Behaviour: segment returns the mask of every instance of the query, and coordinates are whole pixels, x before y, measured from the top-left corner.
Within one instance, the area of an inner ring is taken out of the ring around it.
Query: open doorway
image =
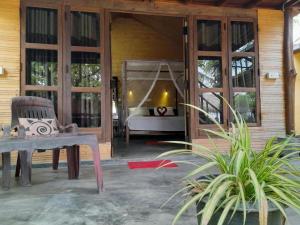
[[[185,66],[184,57],[185,53],[183,32],[184,18],[177,17],[148,15],[125,13],[111,13],[111,40],[112,74],[113,135],[113,156],[124,158],[143,158],[152,157],[169,150],[174,149],[174,146],[161,142],[170,140],[181,141],[186,140],[187,134],[187,128],[185,111],[183,104],[186,98],[185,81]]]

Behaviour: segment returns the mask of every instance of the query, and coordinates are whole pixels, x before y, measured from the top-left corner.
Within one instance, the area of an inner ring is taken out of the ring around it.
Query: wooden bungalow
[[[98,135],[102,158],[109,160],[112,156],[112,98],[114,94],[111,90],[113,76],[118,76],[120,81],[122,64],[133,51],[138,51],[139,59],[151,60],[162,59],[184,62],[184,102],[196,105],[212,111],[225,128],[229,129],[231,118],[228,108],[222,101],[221,95],[242,113],[250,125],[254,147],[258,149],[272,136],[283,136],[294,131],[294,88],[295,74],[292,57],[292,17],[300,1],[293,0],[107,0],[3,0],[0,3],[0,124],[10,124],[10,108],[11,98],[20,95],[32,95],[50,98],[54,102],[59,120],[65,124],[76,121],[83,132],[92,132]],[[209,145],[208,140],[201,129],[214,127],[202,115],[188,108],[183,114],[186,120],[185,133],[191,142]],[[33,162],[48,162],[51,158],[50,152],[34,154]],[[200,75],[204,71],[211,82],[203,84]],[[86,160],[90,159],[89,151],[82,149],[81,158]],[[139,34],[141,39],[133,44],[129,41]],[[219,145],[224,152],[229,147],[220,141]],[[203,66],[208,63],[214,67],[213,72]],[[213,103],[207,102],[211,98]]]

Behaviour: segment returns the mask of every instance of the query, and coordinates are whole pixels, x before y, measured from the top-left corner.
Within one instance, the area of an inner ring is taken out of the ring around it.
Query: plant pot
[[[269,209],[268,218],[268,225],[283,225],[286,223],[282,214],[279,209],[273,208]],[[235,214],[232,218],[232,220],[230,220],[231,214],[232,216],[232,211],[227,215],[229,215],[226,219],[223,225],[243,225],[243,210],[238,208]],[[259,213],[257,209],[252,209],[247,213],[246,224],[244,225],[260,225],[259,220]],[[217,225],[222,212],[222,210],[221,210],[217,212],[216,212],[211,219],[208,225]],[[203,201],[197,204],[197,213],[198,213],[204,208],[205,204]],[[198,224],[200,225],[201,223],[201,216],[200,214],[197,218],[198,220]]]
[[[269,206],[268,221],[268,225],[283,225],[285,224],[285,220],[282,214],[279,209],[271,206]],[[244,216],[242,208],[238,208],[235,213],[231,220],[231,218],[233,211],[228,212],[228,216],[223,224],[224,225],[243,225]],[[248,209],[246,221],[245,225],[260,225],[259,220],[259,213],[258,209],[253,207],[254,206],[249,206]],[[198,215],[198,214],[204,207],[206,203],[205,199],[201,200],[203,201],[197,203],[197,212],[198,225],[202,224],[201,223],[201,215]],[[211,219],[208,225],[217,225],[222,212],[222,210],[220,210],[214,214]],[[210,174],[212,175],[207,175],[199,177],[199,180],[211,177],[216,177],[220,174]]]

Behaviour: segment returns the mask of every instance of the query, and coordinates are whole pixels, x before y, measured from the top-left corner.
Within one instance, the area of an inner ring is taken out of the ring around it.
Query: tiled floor
[[[33,187],[20,187],[18,181],[14,181],[13,187],[8,191],[0,190],[0,225],[7,225],[106,225],[171,225],[171,222],[178,209],[181,198],[174,199],[164,208],[159,208],[180,186],[178,182],[188,168],[184,165],[174,169],[168,169],[154,170],[150,169],[142,170],[129,170],[124,162],[114,166],[112,162],[104,164],[105,186],[105,192],[98,194],[96,192],[96,184],[94,178],[92,167],[86,166],[81,168],[80,180],[67,180],[67,172],[65,168],[60,169],[56,173],[49,168],[38,169],[34,167],[32,179]],[[191,209],[178,223],[178,225],[196,225],[195,209]],[[289,211],[291,221],[290,225],[299,225],[300,217],[294,213]]]

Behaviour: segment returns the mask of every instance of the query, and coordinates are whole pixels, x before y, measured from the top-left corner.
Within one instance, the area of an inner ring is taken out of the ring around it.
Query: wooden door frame
[[[194,66],[193,64],[194,69],[195,95],[194,102],[195,100],[195,106],[199,106],[199,95],[202,93],[212,93],[221,92],[223,97],[227,100],[229,98],[228,77],[228,68],[227,61],[225,61],[227,50],[227,21],[226,17],[222,16],[194,16],[193,19],[194,43],[193,41],[194,46],[193,50]],[[221,70],[222,88],[199,88],[197,84],[198,84],[197,60],[199,56],[208,57],[212,56],[213,57],[221,57]],[[221,28],[220,32],[221,36],[220,42],[221,46],[221,51],[198,51],[198,30],[197,20],[219,21]],[[195,113],[194,121],[196,125],[195,130],[195,134],[196,138],[207,138],[206,134],[202,132],[202,129],[214,129],[217,127],[213,124],[199,124],[199,112]],[[223,102],[222,110],[223,112],[223,122],[222,127],[227,130],[228,126],[228,109],[227,105]],[[205,89],[207,90],[200,90]]]
[[[192,79],[190,83],[190,90],[194,90],[193,97],[191,98],[193,101],[193,105],[198,106],[198,93],[197,84],[198,80],[197,75],[197,64],[196,60],[198,55],[197,38],[197,19],[210,20],[217,20],[221,21],[222,25],[221,31],[222,35],[221,43],[225,47],[222,47],[220,56],[222,59],[222,78],[224,83],[223,86],[223,93],[225,98],[231,105],[233,102],[233,89],[231,81],[232,74],[230,65],[232,60],[231,58],[233,54],[231,51],[231,21],[252,22],[254,27],[255,51],[252,53],[244,53],[244,55],[249,55],[254,57],[255,61],[255,67],[254,67],[256,79],[256,88],[244,88],[244,90],[251,89],[256,89],[256,105],[257,123],[248,123],[248,127],[261,127],[261,104],[260,85],[259,62],[259,51],[258,28],[258,19],[251,17],[239,17],[227,15],[225,16],[200,16],[194,15],[190,17],[190,24],[192,24],[190,32],[194,32],[193,34],[192,45],[190,46],[192,54],[190,52],[190,57],[192,57],[192,60],[190,60],[191,74]],[[192,110],[193,114],[191,122],[191,125],[194,126],[192,130],[192,134],[194,134],[193,139],[200,139],[207,138],[207,136],[201,134],[200,130],[207,128],[212,129],[217,127],[214,125],[203,125],[199,124],[199,117],[198,113]],[[229,130],[231,119],[231,114],[228,106],[223,102],[224,120],[224,128]],[[237,90],[243,90],[243,88],[234,88]],[[225,29],[222,27],[225,26]],[[223,60],[227,58],[227,60]]]
[[[69,43],[70,33],[70,21],[70,13],[66,13],[72,10],[88,12],[95,12],[100,14],[100,54],[101,65],[103,77],[102,78],[103,84],[101,94],[101,128],[80,128],[81,131],[89,133],[96,133],[99,139],[99,142],[110,142],[111,140],[111,115],[110,88],[110,77],[107,75],[111,72],[109,56],[110,58],[110,43],[108,43],[109,37],[109,22],[104,8],[98,7],[88,7],[75,5],[61,1],[56,1],[52,3],[44,0],[39,1],[33,0],[22,0],[20,7],[21,15],[20,19],[21,29],[21,69],[20,94],[25,95],[27,90],[38,91],[57,91],[57,99],[58,119],[64,124],[71,123],[72,118],[70,112],[72,110],[70,97],[72,91],[70,73],[70,62],[72,49]],[[26,85],[26,49],[28,48],[52,50],[57,50],[58,69],[57,73],[58,79],[58,83],[56,87],[49,87],[30,85]],[[26,7],[32,7],[56,9],[58,13],[58,17],[57,20],[59,25],[58,26],[58,43],[55,45],[26,43]],[[88,88],[82,88],[83,92],[88,92]],[[62,91],[66,89],[69,91]]]
[[[191,29],[189,21],[191,16],[181,13],[177,14],[157,12],[147,12],[132,10],[127,10],[109,9],[105,9],[106,14],[108,18],[109,19],[113,13],[137,14],[139,15],[158,16],[163,16],[177,18],[181,18],[183,23],[184,24],[185,19],[187,22],[188,30],[188,34],[187,42],[188,40],[189,51],[187,52],[183,51],[183,58],[184,62],[188,67],[185,71],[185,77],[187,78],[185,88],[189,94],[188,98],[190,102],[186,102],[186,104],[193,104],[194,101],[191,87],[194,87],[191,85],[192,81],[191,65],[190,46],[190,37],[192,33],[190,30]],[[185,131],[185,135],[187,132],[189,136],[189,141],[192,140],[193,135],[194,137],[193,122],[194,118],[192,112],[192,110],[188,109],[186,115],[185,123],[188,121],[189,124],[185,124],[188,128],[189,129]],[[112,64],[111,51],[109,51],[110,55],[109,57],[110,63],[110,67]],[[183,47],[185,44],[185,39],[184,34],[182,34],[183,36]],[[111,131],[111,141],[112,141],[114,137],[113,136],[112,129]],[[109,48],[111,48],[111,37],[108,45],[109,43]],[[110,69],[110,79],[112,79],[112,72]],[[112,113],[110,117],[111,121],[111,125],[112,123]],[[110,35],[111,34],[111,30],[110,29],[109,34]],[[111,96],[110,97],[110,101],[112,101]],[[124,86],[124,84],[121,85]],[[184,30],[184,25],[183,27]]]

